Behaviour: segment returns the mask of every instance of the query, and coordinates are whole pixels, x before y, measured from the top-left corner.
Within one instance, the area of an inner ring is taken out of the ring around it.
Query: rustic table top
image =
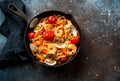
[[[29,17],[31,18],[36,15],[40,13],[45,11],[52,10],[62,11],[66,13],[68,13],[72,15],[79,26],[81,30],[81,37],[82,35],[81,42],[81,49],[79,53],[75,59],[68,64],[64,66],[56,68],[50,68],[44,67],[40,65],[29,62],[8,65],[0,71],[1,73],[0,79],[3,81],[119,81],[120,79],[120,0],[22,0],[26,5],[26,9]]]

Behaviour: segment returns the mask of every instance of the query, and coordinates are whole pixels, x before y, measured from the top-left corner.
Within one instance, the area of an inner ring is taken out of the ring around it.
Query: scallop
[[[31,43],[30,44],[30,48],[33,53],[38,53],[38,51],[39,51],[37,46]]]

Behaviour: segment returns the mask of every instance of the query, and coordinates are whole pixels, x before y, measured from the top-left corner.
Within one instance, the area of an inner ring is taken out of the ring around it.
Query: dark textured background
[[[35,64],[31,62],[20,62],[16,63],[16,62],[5,64],[2,67],[0,71],[0,81],[120,81],[120,0],[31,0],[32,5],[28,3],[26,6],[27,11],[30,18],[34,17],[33,16],[45,11],[50,10],[57,10],[72,14],[75,20],[78,24],[80,26],[82,38],[81,43],[82,41],[81,49],[78,55],[73,61],[66,65],[62,67],[56,68],[49,68],[41,66],[42,65]],[[32,7],[31,8],[31,9],[28,8]],[[24,1],[26,0],[21,0]]]

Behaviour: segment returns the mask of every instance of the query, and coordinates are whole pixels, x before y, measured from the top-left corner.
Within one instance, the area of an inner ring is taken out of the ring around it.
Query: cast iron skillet
[[[76,22],[74,20],[72,16],[72,15],[64,13],[65,12],[57,11],[49,11],[43,12],[34,17],[29,23],[29,21],[27,16],[25,16],[27,15],[23,13],[14,3],[10,3],[9,5],[8,3],[8,9],[17,15],[21,17],[25,20],[28,22],[26,23],[28,23],[24,33],[24,40],[26,49],[28,53],[31,57],[33,61],[33,62],[38,63],[45,66],[52,67],[57,67],[62,66],[68,63],[74,59],[79,52],[80,48],[80,45],[81,41],[77,44],[77,51],[75,55],[67,61],[61,64],[57,64],[52,66],[39,62],[33,55],[30,49],[29,45],[30,43],[28,39],[27,35],[31,28],[28,28],[32,25],[30,24],[34,25],[32,24],[36,25],[33,23],[35,23],[42,18],[55,14],[56,15],[63,15],[64,16],[71,21],[74,26],[75,26],[81,36],[80,31],[80,29]],[[81,37],[79,38],[81,39]]]

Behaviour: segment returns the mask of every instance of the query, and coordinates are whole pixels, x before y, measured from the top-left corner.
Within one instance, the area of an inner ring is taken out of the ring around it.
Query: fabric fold
[[[5,0],[0,3],[0,7],[4,14],[6,18],[2,25],[1,25],[0,29],[0,33],[7,37],[7,41],[5,45],[2,50],[1,54],[0,55],[0,61],[20,61],[18,60],[22,61],[26,61],[30,60],[30,58],[27,52],[26,51],[26,50],[24,42],[24,35],[25,27],[27,26],[27,22],[23,19],[10,11],[7,7],[7,6],[9,3],[13,3],[20,9],[25,13],[25,7],[23,3],[22,4],[21,0]]]

